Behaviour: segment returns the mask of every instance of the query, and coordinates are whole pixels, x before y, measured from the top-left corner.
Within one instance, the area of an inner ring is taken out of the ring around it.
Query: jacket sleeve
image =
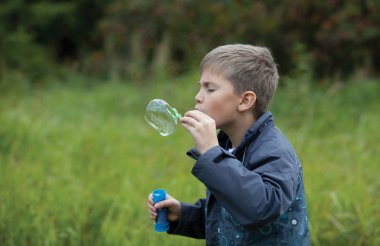
[[[273,221],[276,219],[289,208],[295,196],[295,180],[298,176],[295,168],[297,159],[290,152],[286,153],[282,150],[272,148],[268,151],[261,151],[262,155],[260,157],[260,150],[255,150],[255,160],[250,160],[254,166],[251,171],[246,167],[232,154],[217,145],[199,157],[192,170],[193,175],[206,185],[206,186],[226,210],[244,226],[248,229],[257,227]]]
[[[194,204],[189,204],[181,202],[181,219],[177,222],[170,222],[168,234],[173,234],[185,236],[194,238],[203,239],[205,238],[205,199],[200,199]]]

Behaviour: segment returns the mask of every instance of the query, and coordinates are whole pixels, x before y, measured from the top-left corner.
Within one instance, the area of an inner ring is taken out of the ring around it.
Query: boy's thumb
[[[169,205],[167,203],[166,201],[162,201],[160,202],[159,202],[155,204],[154,203],[155,208],[159,209],[162,208],[163,208]]]

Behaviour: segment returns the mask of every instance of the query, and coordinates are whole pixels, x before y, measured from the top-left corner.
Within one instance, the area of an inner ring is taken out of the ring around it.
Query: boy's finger
[[[158,203],[156,203],[155,202],[154,207],[158,209],[167,207],[171,205],[171,201],[169,200],[165,200]]]
[[[202,119],[202,115],[198,114],[201,112],[196,110],[195,110],[191,110],[187,112],[184,115],[184,117],[191,118],[197,121],[200,121],[198,120]]]
[[[207,115],[202,112],[198,110],[191,110],[187,112],[183,115],[186,116],[193,118],[198,121],[202,119],[203,118],[208,117]]]
[[[153,203],[148,202],[148,208],[153,210],[155,208]]]
[[[194,126],[199,122],[197,120],[191,117],[185,116],[184,117],[180,119],[181,123],[191,126],[195,127]]]
[[[185,115],[189,114],[190,115],[194,116],[198,115],[203,114],[201,111],[197,110],[190,110],[186,112]]]
[[[148,201],[152,203],[153,203],[152,193],[150,193],[148,197]]]

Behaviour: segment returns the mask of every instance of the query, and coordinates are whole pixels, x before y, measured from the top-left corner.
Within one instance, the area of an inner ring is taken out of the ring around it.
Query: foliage
[[[183,1],[115,1],[108,6],[107,13],[100,24],[106,46],[104,57],[110,69],[120,76],[138,79],[147,74],[154,76],[160,71],[164,70],[171,74],[180,73],[196,64],[207,51],[221,44],[240,42],[269,46],[277,59],[282,75],[294,72],[293,68],[302,61],[298,58],[304,54],[298,52],[292,47],[302,45],[305,53],[309,54],[311,71],[314,76],[321,78],[334,75],[344,77],[361,68],[373,73],[379,70],[380,65],[376,56],[380,48],[380,21],[378,15],[380,4],[376,1],[304,1],[296,2],[287,0],[280,3],[273,1],[208,1],[207,3],[182,0]],[[157,61],[162,63],[156,70]]]
[[[380,69],[380,63],[377,55],[380,51],[380,18],[378,14],[380,10],[380,2],[375,0],[364,0],[343,1],[339,0],[319,1],[295,1],[289,0],[279,1],[208,1],[170,0],[162,1],[148,0],[140,1],[112,0],[46,1],[42,0],[26,1],[19,0],[15,1],[7,0],[0,3],[0,72],[5,74],[9,70],[20,69],[33,76],[37,76],[53,72],[51,64],[66,65],[72,69],[92,75],[138,81],[144,79],[183,73],[196,66],[205,53],[216,46],[228,43],[249,43],[267,46],[271,48],[278,63],[282,75],[292,74],[300,62],[299,57],[308,54],[312,76],[319,78],[333,76],[346,77],[359,70],[367,74],[376,74]],[[299,45],[303,47],[303,53],[297,53]]]
[[[0,75],[14,71],[19,71],[27,74],[33,81],[55,73],[58,68],[52,64],[60,65],[77,60],[82,58],[82,54],[99,47],[99,42],[100,38],[96,36],[97,32],[95,32],[97,20],[101,18],[102,12],[102,8],[105,4],[106,0],[98,0],[94,1],[90,0],[68,1],[52,1],[36,0],[32,1],[14,0],[5,0],[0,3]]]
[[[147,213],[146,202],[148,193],[157,188],[165,188],[171,194],[184,201],[192,203],[199,197],[204,196],[204,187],[190,173],[193,161],[185,155],[185,151],[192,147],[192,139],[181,126],[172,136],[162,137],[143,121],[145,104],[152,98],[164,98],[182,113],[193,106],[193,97],[197,89],[197,74],[191,74],[179,79],[150,84],[144,88],[123,83],[104,83],[83,85],[78,82],[92,79],[74,77],[70,87],[58,84],[42,88],[20,88],[0,97],[0,245],[204,245],[204,241],[153,233],[153,225]],[[361,82],[353,81],[342,87],[320,88],[308,80],[301,79],[287,79],[286,85],[280,88],[271,108],[274,113],[277,124],[295,146],[303,165],[311,231],[313,245],[378,245],[380,241],[379,178],[378,126],[380,105],[379,96],[380,88],[378,80]]]

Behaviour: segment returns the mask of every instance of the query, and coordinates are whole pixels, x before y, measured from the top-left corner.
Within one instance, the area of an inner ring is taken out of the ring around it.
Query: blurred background
[[[193,162],[184,154],[192,145],[192,139],[180,126],[172,136],[162,137],[144,121],[145,106],[152,98],[163,98],[182,113],[193,107],[199,76],[198,65],[203,56],[214,47],[230,43],[247,43],[269,47],[279,66],[280,85],[271,107],[277,124],[293,144],[303,164],[313,245],[380,245],[380,178],[380,156],[378,123],[380,119],[380,2],[376,0],[350,0],[256,1],[122,0],[63,0],[59,1],[37,0],[2,0],[0,4],[0,245],[157,245],[204,245],[204,241],[155,233],[146,208],[146,198],[153,189],[164,188],[173,196],[186,202],[193,202],[204,195],[205,189],[190,173]]]
[[[75,1],[37,1],[5,0],[1,2],[0,47],[0,65],[2,77],[7,73],[14,72],[22,73],[30,79],[32,83],[40,83],[45,76],[62,75],[62,69],[72,72],[88,74],[101,78],[140,80],[159,75],[178,75],[195,68],[201,57],[212,48],[221,44],[241,42],[269,46],[277,59],[282,75],[294,73],[300,63],[307,63],[313,75],[319,78],[339,77],[344,78],[359,72],[365,75],[373,75],[379,72],[380,32],[379,2],[374,0],[341,1],[333,0],[322,3],[315,1],[246,1],[148,1],[79,0]]]

